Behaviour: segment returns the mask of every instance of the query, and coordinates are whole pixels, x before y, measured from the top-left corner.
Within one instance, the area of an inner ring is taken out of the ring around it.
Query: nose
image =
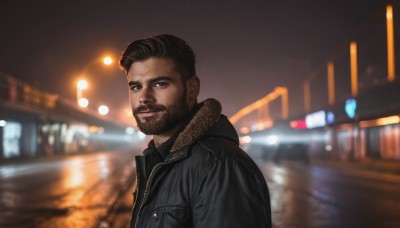
[[[153,97],[153,92],[150,90],[152,89],[144,88],[141,92],[139,99],[139,103],[141,104],[145,104],[154,102],[155,100],[154,95]]]

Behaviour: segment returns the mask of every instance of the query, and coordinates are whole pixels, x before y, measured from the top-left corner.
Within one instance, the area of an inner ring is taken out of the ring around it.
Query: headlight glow
[[[273,145],[277,144],[278,140],[278,137],[275,135],[271,135],[267,137],[267,142],[269,145]]]

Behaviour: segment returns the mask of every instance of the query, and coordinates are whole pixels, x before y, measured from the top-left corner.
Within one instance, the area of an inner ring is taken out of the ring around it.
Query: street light
[[[92,60],[92,61],[85,65],[85,66],[81,72],[80,76],[82,77],[87,76],[87,74],[92,67],[98,64],[103,64],[108,66],[112,64],[113,62],[113,61],[112,57],[108,56],[103,57],[97,58],[96,58]]]
[[[99,114],[103,115],[107,115],[109,113],[109,109],[106,105],[102,105],[100,106],[99,106],[98,110]]]
[[[86,89],[88,86],[88,84],[86,80],[79,80],[77,84],[78,88],[82,89]]]
[[[88,99],[84,98],[80,98],[78,101],[79,106],[84,108],[88,107],[89,103]]]
[[[79,105],[80,98],[81,99],[83,94],[83,90],[87,89],[88,88],[88,84],[86,80],[79,80],[77,83],[77,100]]]
[[[90,68],[97,64],[111,65],[113,63],[113,59],[109,56],[105,56],[105,57],[96,58],[87,64],[85,66],[81,72],[79,76],[82,78],[88,77],[87,76],[88,71],[89,73]],[[88,84],[87,81],[83,80],[79,80],[77,84],[77,102],[79,106],[84,107],[88,107],[86,106],[90,103],[86,100],[81,100],[82,97],[83,99],[83,90],[87,89],[88,88]]]
[[[108,56],[103,59],[103,63],[106,65],[111,65],[113,61],[114,60],[110,57]]]

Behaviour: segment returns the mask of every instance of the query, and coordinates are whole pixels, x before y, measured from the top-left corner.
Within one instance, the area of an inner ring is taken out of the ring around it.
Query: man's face
[[[143,61],[134,62],[131,66],[127,76],[129,88],[129,98],[133,113],[137,123],[142,132],[148,135],[157,135],[165,133],[171,130],[177,126],[189,111],[189,108],[186,101],[186,90],[180,74],[174,68],[174,63],[172,59],[153,57]]]

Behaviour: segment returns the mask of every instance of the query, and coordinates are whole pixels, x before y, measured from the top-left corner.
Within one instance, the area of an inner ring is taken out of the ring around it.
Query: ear
[[[187,95],[188,101],[192,102],[197,100],[198,94],[199,96],[200,86],[200,81],[198,77],[196,76],[195,76],[190,79],[186,81]]]

